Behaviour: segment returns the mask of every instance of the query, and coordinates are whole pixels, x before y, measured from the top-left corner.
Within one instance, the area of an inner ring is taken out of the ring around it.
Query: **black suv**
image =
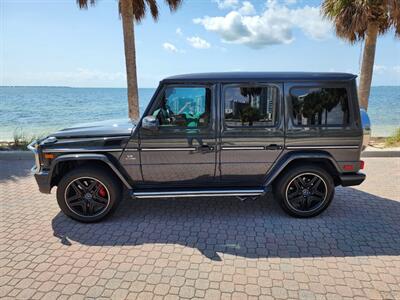
[[[48,194],[53,186],[57,186],[57,202],[65,214],[79,221],[88,222],[98,221],[111,213],[122,199],[122,192],[125,188],[133,198],[236,196],[242,199],[263,195],[271,189],[286,212],[295,217],[311,217],[319,214],[328,207],[333,198],[335,186],[360,185],[366,176],[358,171],[364,167],[360,157],[365,139],[357,97],[355,75],[342,73],[216,73],[183,75],[171,77],[162,80],[140,121],[108,122],[93,123],[64,129],[28,146],[35,154],[35,176],[41,192]]]

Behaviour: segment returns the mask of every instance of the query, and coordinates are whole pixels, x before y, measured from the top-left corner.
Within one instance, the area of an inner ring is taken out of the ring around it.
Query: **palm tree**
[[[118,0],[119,13],[122,18],[123,31],[124,39],[125,57],[127,77],[128,97],[129,117],[138,120],[139,116],[138,86],[137,81],[136,58],[135,44],[134,27],[135,22],[139,23],[145,17],[147,8],[149,8],[152,16],[155,21],[158,19],[159,12],[157,2],[157,0]],[[88,9],[89,4],[94,6],[98,0],[76,0],[76,1],[80,9]],[[183,0],[165,0],[171,11],[177,10]]]
[[[358,93],[361,107],[367,109],[372,78],[377,38],[378,35],[383,34],[392,29],[394,29],[396,37],[400,37],[400,0],[324,0],[322,6],[322,14],[334,23],[337,36],[346,40],[353,44],[357,41],[365,40],[360,78],[359,89]]]

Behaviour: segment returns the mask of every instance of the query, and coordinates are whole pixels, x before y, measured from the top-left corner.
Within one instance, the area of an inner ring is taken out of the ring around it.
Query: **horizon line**
[[[0,87],[9,87],[11,88],[16,87],[14,88],[23,87],[28,87],[47,88],[78,88],[76,89],[83,88],[90,88],[97,89],[95,88],[114,89],[127,89],[127,87],[114,87],[94,86],[73,86],[53,85],[0,85]],[[382,84],[384,85],[371,85],[371,87],[400,87],[400,84],[394,85],[390,84],[386,85]],[[155,89],[158,87],[156,86],[152,87],[138,87],[138,89]]]
[[[107,88],[111,89],[114,88],[123,89],[127,89],[127,87],[116,87],[108,86],[110,87],[100,86],[73,86],[55,85],[0,85],[0,87],[31,87],[50,88],[48,87],[55,88]],[[139,89],[142,88],[155,89],[158,87],[139,87]]]

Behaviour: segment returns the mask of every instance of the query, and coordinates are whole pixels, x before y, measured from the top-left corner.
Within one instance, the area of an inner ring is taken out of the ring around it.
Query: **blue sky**
[[[159,0],[161,14],[157,24],[149,17],[136,27],[136,41],[139,87],[155,87],[161,79],[167,76],[182,73],[220,71],[334,71],[358,73],[361,44],[350,45],[335,37],[331,25],[319,16],[320,1],[208,0],[186,0],[178,11],[171,14],[163,2]],[[86,10],[79,10],[74,0],[0,0],[1,72],[0,85],[34,85],[92,87],[126,87],[121,19],[118,17],[117,0],[99,0],[97,5]],[[394,38],[393,31],[378,39],[373,85],[400,85],[400,42]]]

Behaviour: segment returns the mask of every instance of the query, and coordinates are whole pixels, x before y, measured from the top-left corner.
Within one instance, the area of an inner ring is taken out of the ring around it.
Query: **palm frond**
[[[157,0],[146,0],[147,4],[150,7],[150,11],[152,16],[154,20],[157,20],[158,18],[159,13],[158,9]]]
[[[89,5],[94,6],[96,1],[97,0],[76,0],[76,2],[80,9],[87,9]]]
[[[133,14],[133,17],[136,22],[140,23],[142,19],[146,16],[147,8],[149,8],[152,18],[157,21],[159,14],[159,10],[157,0],[119,0],[118,3],[119,12],[120,14],[124,13],[128,13]],[[82,9],[86,9],[90,6],[94,6],[98,0],[76,0],[77,5]],[[184,0],[165,0],[171,11],[175,11],[179,8],[183,1]],[[122,7],[129,7],[131,11],[123,12],[123,11]],[[125,4],[127,5],[122,5],[122,1],[126,1]]]
[[[132,2],[133,16],[136,22],[140,23],[143,18],[145,17],[146,13],[146,4],[144,0],[129,0]]]
[[[138,23],[140,23],[143,18],[145,17],[146,13],[146,5],[144,0],[119,0],[118,6],[120,15],[128,14],[132,15],[134,20]]]
[[[400,38],[400,0],[387,0],[389,9],[389,18],[390,26],[392,26],[393,27],[395,31],[395,35],[399,38]]]
[[[176,10],[180,7],[183,1],[184,0],[165,0],[169,7],[171,11],[175,11]]]
[[[321,9],[323,16],[333,22],[335,26],[336,35],[353,43],[359,40],[364,39],[370,24],[374,24],[377,26],[379,34],[383,34],[393,27],[395,28],[396,34],[398,37],[400,34],[400,0],[385,0],[381,1],[373,0],[324,0]]]

